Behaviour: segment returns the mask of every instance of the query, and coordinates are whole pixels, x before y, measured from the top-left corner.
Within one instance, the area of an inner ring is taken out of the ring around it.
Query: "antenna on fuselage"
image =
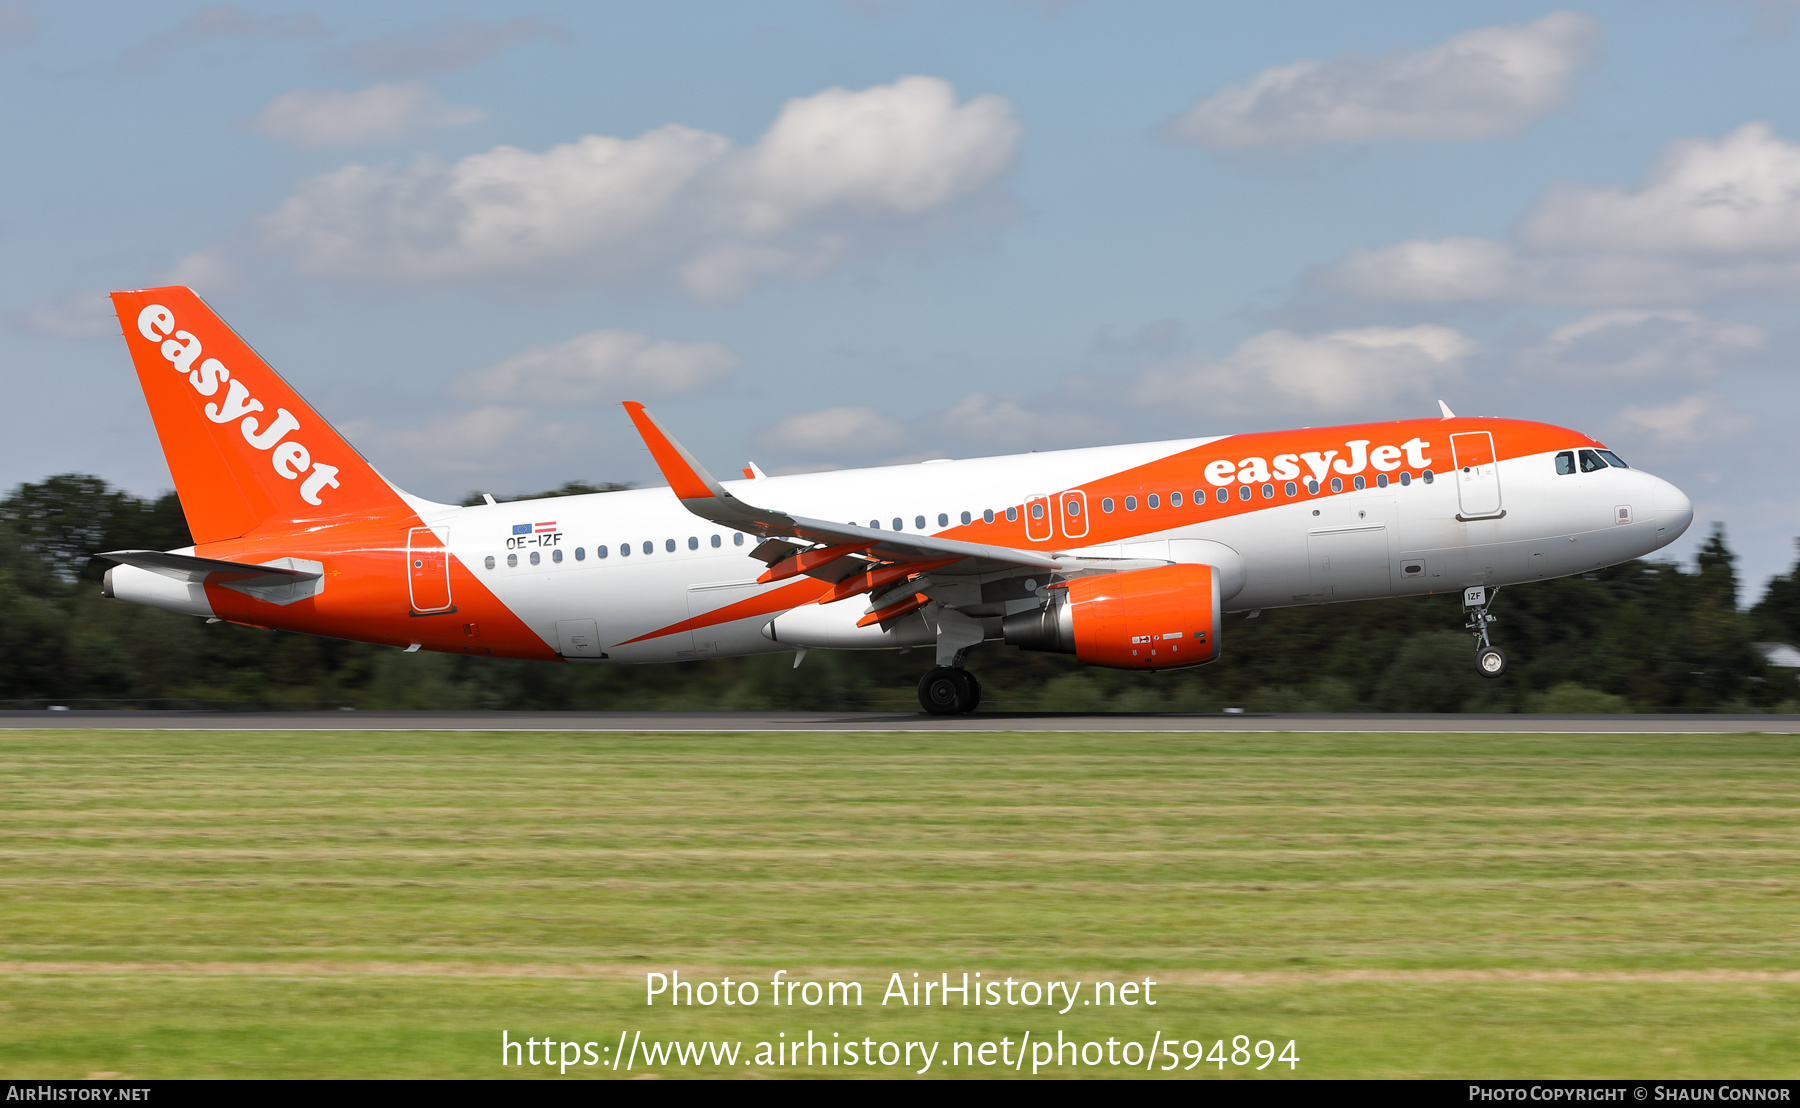
[[[1446,420],[1457,418],[1444,401],[1440,399],[1438,402],[1442,414],[1442,418]]]

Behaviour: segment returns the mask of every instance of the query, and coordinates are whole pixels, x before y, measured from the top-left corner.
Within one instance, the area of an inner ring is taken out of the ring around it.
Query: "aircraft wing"
[[[982,574],[1010,568],[1063,572],[1087,566],[1092,560],[1061,559],[1036,551],[875,529],[811,518],[749,505],[723,488],[684,447],[668,435],[640,403],[626,402],[624,406],[677,497],[694,514],[717,524],[770,539],[790,539],[832,547],[850,547],[860,556],[884,563],[933,563],[951,574]],[[807,568],[796,571],[836,580],[823,564],[816,573]],[[848,558],[840,558],[834,564],[841,570]]]

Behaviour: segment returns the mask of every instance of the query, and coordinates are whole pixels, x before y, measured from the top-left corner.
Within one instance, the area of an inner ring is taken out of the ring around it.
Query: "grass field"
[[[952,1043],[1056,1036],[1079,1042],[1296,1042],[1297,1067],[1203,1063],[1173,1076],[1800,1076],[1800,740],[1790,736],[825,734],[727,735],[0,732],[0,1076],[553,1076],[557,1068],[501,1067],[500,1035],[595,1042],[604,1066],[574,1065],[567,1076],[614,1076],[610,1050],[619,1040],[743,1042],[736,1063],[630,1063],[632,1076],[763,1072],[900,1075],[908,1068],[755,1064],[755,1044],[805,1038],[941,1043],[931,1076],[1012,1075],[1010,1068],[944,1064]],[[1073,982],[1155,980],[1156,1006],[881,1006],[889,974]],[[645,974],[677,969],[686,977],[760,982],[755,1006],[645,1006]],[[769,980],[778,969],[791,978],[862,981],[862,1007],[772,1007]],[[1122,1067],[1065,1065],[1047,1073],[1124,1077]]]

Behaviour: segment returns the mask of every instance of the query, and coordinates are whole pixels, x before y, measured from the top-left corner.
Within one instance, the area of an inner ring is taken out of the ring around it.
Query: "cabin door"
[[[1461,516],[1466,519],[1495,518],[1503,514],[1499,479],[1491,432],[1479,431],[1451,435]]]
[[[430,528],[410,528],[407,555],[409,594],[412,612],[419,614],[429,614],[453,610],[449,576],[449,558],[443,539]]]

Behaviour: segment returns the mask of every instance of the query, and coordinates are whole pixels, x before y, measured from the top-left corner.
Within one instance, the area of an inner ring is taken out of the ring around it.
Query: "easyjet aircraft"
[[[938,715],[973,710],[981,687],[963,666],[970,651],[987,640],[1070,654],[1091,665],[1147,670],[1195,667],[1219,658],[1224,612],[1447,592],[1464,594],[1481,674],[1499,677],[1507,659],[1488,639],[1488,605],[1497,587],[1592,570],[1657,551],[1681,535],[1693,519],[1688,497],[1577,431],[1519,420],[1453,417],[1158,442],[776,477],[746,468],[743,480],[718,481],[637,403],[625,406],[670,487],[458,507],[413,497],[385,480],[188,288],[117,292],[112,297],[196,545],[179,551],[111,551],[105,595],[211,619],[433,651],[581,663],[643,663],[792,651],[797,665],[809,649],[935,648],[936,664],[919,682],[921,706]]]

